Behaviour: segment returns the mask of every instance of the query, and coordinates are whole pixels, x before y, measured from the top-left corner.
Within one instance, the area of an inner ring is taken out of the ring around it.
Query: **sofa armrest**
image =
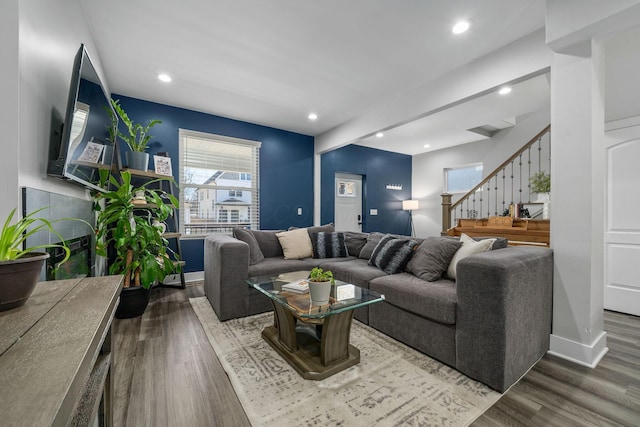
[[[484,383],[501,392],[513,384],[548,350],[552,315],[553,257],[552,250],[547,248],[517,246],[473,255],[460,261],[457,268],[456,361],[456,368],[467,375]]]
[[[213,234],[205,238],[204,247],[204,292],[221,321],[248,315],[248,298],[249,288],[245,280],[248,276],[249,260],[249,245],[230,236],[219,234]]]

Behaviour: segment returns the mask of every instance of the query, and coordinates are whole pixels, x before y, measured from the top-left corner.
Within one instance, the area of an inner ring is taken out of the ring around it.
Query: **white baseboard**
[[[188,283],[193,282],[200,281],[204,280],[204,271],[199,271],[197,272],[191,272],[185,273],[185,282]],[[167,276],[166,276],[162,283],[172,285],[175,284],[180,284],[180,274],[172,274]]]
[[[602,358],[609,350],[606,344],[606,332],[602,331],[599,335],[590,345],[588,345],[555,335],[550,335],[550,347],[549,354],[559,357],[590,368],[595,368]]]

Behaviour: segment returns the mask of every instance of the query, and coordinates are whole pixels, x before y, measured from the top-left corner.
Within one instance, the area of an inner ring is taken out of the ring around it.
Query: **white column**
[[[602,46],[590,39],[578,50],[582,56],[554,53],[551,76],[551,136],[552,140],[551,203],[551,219],[552,223],[551,242],[555,258],[553,315],[553,328],[550,344],[550,352],[584,365],[595,366],[607,351],[603,320],[604,194],[605,151],[604,146],[604,64]]]

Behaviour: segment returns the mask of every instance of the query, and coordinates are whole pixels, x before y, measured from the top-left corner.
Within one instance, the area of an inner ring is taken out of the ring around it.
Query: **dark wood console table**
[[[0,313],[0,424],[8,426],[27,425],[34,426],[93,425],[97,417],[100,425],[112,426],[113,360],[111,349],[111,325],[122,286],[122,276],[97,277],[41,282],[24,306]]]

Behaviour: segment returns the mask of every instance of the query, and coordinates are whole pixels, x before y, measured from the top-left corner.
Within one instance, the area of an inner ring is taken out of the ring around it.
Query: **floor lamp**
[[[414,237],[415,235],[415,230],[414,225],[412,219],[412,211],[415,210],[419,209],[419,201],[417,200],[404,200],[402,203],[402,209],[406,211],[409,211],[409,216],[407,225],[406,229],[410,227],[411,232],[411,236]]]

